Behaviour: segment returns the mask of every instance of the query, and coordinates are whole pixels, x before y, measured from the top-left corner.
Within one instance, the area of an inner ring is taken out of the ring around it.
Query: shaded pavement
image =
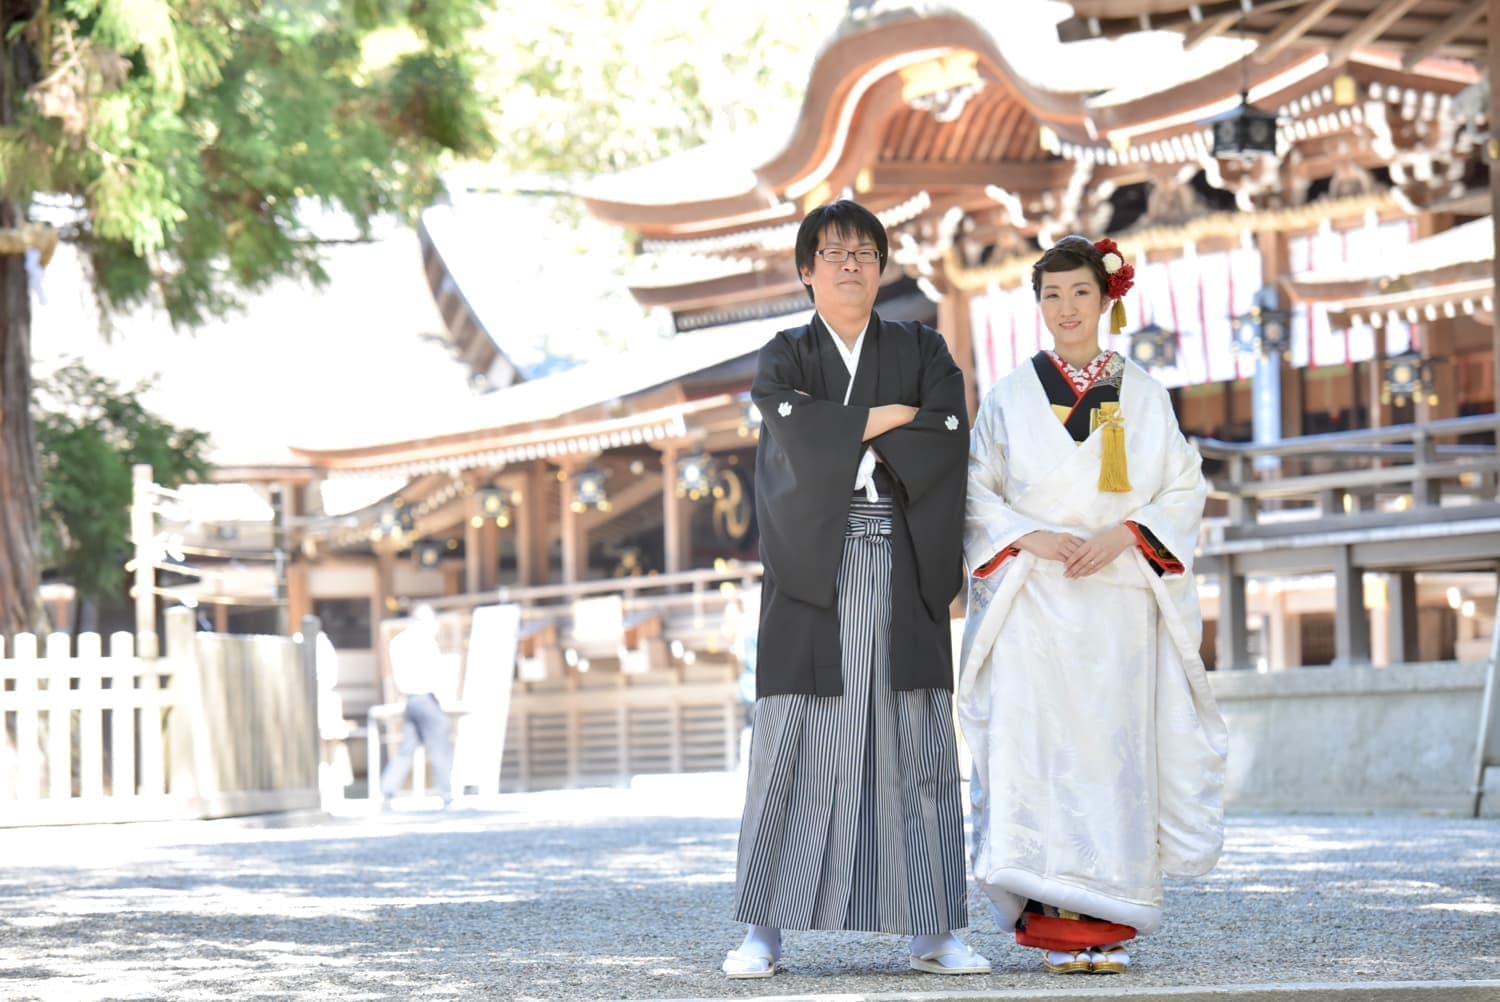
[[[287,828],[233,821],[0,831],[0,997],[11,999],[275,998],[388,999],[730,998],[780,996],[1028,998],[1033,997],[1231,998],[1251,1002],[1283,997],[1290,986],[1306,997],[1500,999],[1500,821],[1423,817],[1232,817],[1224,860],[1208,878],[1169,884],[1164,928],[1132,951],[1136,966],[1123,978],[1048,975],[972,900],[970,941],[995,964],[988,977],[944,978],[908,971],[902,938],[854,933],[787,933],[783,972],[769,981],[727,982],[716,965],[743,932],[731,919],[734,858],[742,777],[717,775],[640,779],[635,789],[539,793],[474,800],[449,813],[410,809],[374,816],[352,801],[347,815],[282,820]]]

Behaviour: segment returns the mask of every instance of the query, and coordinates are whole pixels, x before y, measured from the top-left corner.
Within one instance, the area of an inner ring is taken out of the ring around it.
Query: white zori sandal
[[[1123,945],[1119,944],[1109,946],[1097,947],[1089,952],[1090,965],[1089,969],[1092,974],[1123,974],[1128,969],[1130,962],[1129,954]]]
[[[778,957],[772,953],[768,947],[760,943],[746,943],[733,950],[727,952],[725,959],[721,966],[721,971],[730,979],[750,979],[769,978],[776,972]]]
[[[1092,970],[1092,953],[1088,950],[1064,951],[1042,950],[1043,968],[1052,973],[1063,974],[1086,973]]]
[[[920,956],[913,954],[909,963],[912,969],[932,974],[953,975],[987,974],[991,972],[991,963],[966,944],[954,940]]]

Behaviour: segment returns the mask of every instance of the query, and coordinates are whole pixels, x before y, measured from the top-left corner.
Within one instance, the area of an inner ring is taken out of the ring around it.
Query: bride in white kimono
[[[1015,928],[1018,943],[1042,949],[1044,967],[1057,973],[1121,973],[1130,964],[1124,941],[1155,930],[1161,921],[1162,876],[1196,876],[1213,869],[1222,848],[1222,794],[1227,736],[1200,658],[1201,620],[1192,565],[1206,491],[1199,454],[1181,435],[1167,391],[1133,362],[1099,347],[1099,324],[1108,300],[1115,300],[1115,331],[1124,322],[1120,301],[1134,276],[1112,243],[1071,236],[1051,247],[1033,269],[1033,283],[1054,347],[1016,368],[985,395],[972,433],[964,552],[972,574],[958,697],[960,725],[975,760],[972,783],[974,872],[1001,929]]]

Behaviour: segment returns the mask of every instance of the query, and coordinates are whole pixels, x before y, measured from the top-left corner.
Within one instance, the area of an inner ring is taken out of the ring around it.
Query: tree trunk
[[[7,636],[32,629],[38,624],[38,567],[39,481],[30,410],[31,395],[29,290],[21,256],[0,254],[0,632]],[[17,207],[7,199],[0,202],[0,227],[17,226]]]
[[[23,256],[0,253],[0,636],[36,629],[41,621],[38,601],[39,479],[31,415],[30,297]],[[11,24],[35,14],[33,3],[0,2],[0,119],[0,124],[9,125],[15,121],[15,111],[35,72],[22,39],[9,39]],[[23,209],[6,193],[0,195],[0,228],[16,227],[25,222]]]

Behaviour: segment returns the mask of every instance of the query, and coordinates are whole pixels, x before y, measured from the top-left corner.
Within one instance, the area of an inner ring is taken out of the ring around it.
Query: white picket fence
[[[310,650],[284,637],[242,637],[195,633],[190,611],[169,611],[166,649],[161,657],[137,657],[130,633],[113,634],[107,652],[96,634],[79,635],[75,654],[67,634],[51,634],[41,651],[35,636],[22,634],[0,653],[0,826],[196,818],[318,807],[316,693]]]

